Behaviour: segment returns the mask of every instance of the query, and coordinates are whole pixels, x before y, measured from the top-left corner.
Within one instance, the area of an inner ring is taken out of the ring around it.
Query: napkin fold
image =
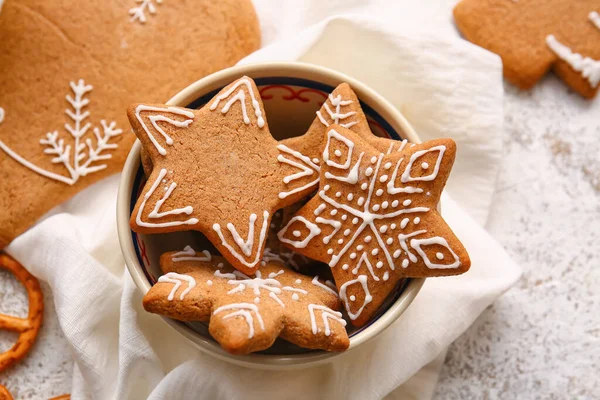
[[[63,331],[72,348],[75,364],[72,386],[72,399],[207,399],[326,398],[330,399],[431,398],[445,349],[500,295],[518,279],[521,270],[483,227],[487,219],[502,151],[502,66],[498,57],[460,39],[450,23],[452,2],[432,0],[417,3],[349,0],[311,1],[256,0],[266,46],[241,62],[296,60],[328,66],[362,80],[393,103],[413,125],[423,140],[439,137],[452,137],[458,144],[457,159],[442,200],[443,215],[470,253],[473,265],[468,273],[456,277],[428,279],[413,303],[395,323],[375,339],[334,359],[329,364],[297,371],[262,371],[234,366],[201,353],[157,316],[143,311],[140,295],[124,266],[117,238],[115,216],[118,177],[111,177],[78,194],[75,198],[52,211],[44,220],[15,240],[6,250],[53,289],[56,311]]]

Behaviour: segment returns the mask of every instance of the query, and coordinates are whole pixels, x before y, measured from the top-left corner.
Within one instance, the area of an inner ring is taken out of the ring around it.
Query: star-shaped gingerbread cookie
[[[160,264],[164,274],[143,298],[143,305],[147,311],[184,321],[209,321],[209,333],[226,350],[234,354],[246,354],[269,348],[278,336],[304,348],[342,351],[348,348],[349,342],[345,327],[346,323],[338,309],[339,303],[336,291],[317,279],[299,274],[286,268],[278,261],[269,261],[257,271],[255,277],[250,277],[232,268],[223,258],[212,256],[207,252],[197,253],[188,246],[184,251],[166,253],[161,256]]]
[[[454,161],[456,148],[452,139],[439,139],[420,144],[402,144],[399,149],[389,153],[376,149],[357,134],[341,126],[331,125],[327,132],[318,194],[301,209],[279,233],[280,240],[295,251],[330,265],[342,301],[354,326],[361,326],[371,318],[399,281],[406,277],[425,277],[461,274],[469,269],[470,261],[467,252],[437,211],[436,207]]]
[[[129,120],[147,155],[152,161],[152,171],[131,216],[130,225],[134,231],[144,233],[158,233],[185,230],[196,230],[202,232],[235,268],[247,274],[254,274],[262,257],[267,230],[274,212],[301,199],[305,194],[298,191],[285,196],[281,194],[289,190],[289,180],[302,173],[298,173],[297,162],[278,162],[281,156],[278,143],[270,134],[261,98],[253,80],[247,77],[243,77],[224,88],[207,104],[198,111],[171,106],[139,104],[131,106],[128,111]]]
[[[600,9],[600,2],[596,0],[547,0],[543,1],[525,0],[462,0],[454,9],[455,21],[460,31],[468,40],[497,54],[502,58],[505,77],[520,88],[529,89],[551,69],[568,85],[585,97],[591,98],[596,95],[600,81]]]

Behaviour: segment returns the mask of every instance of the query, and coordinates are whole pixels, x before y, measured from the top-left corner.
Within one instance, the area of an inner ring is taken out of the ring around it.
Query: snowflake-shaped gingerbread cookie
[[[164,274],[143,298],[143,305],[147,311],[184,321],[209,321],[209,333],[226,350],[234,354],[246,354],[269,348],[279,336],[304,348],[342,351],[348,348],[349,340],[345,327],[346,323],[338,309],[339,302],[336,290],[316,278],[305,276],[288,269],[279,261],[268,261],[252,278],[232,268],[223,258],[212,256],[206,251],[197,254],[189,245],[184,251],[166,253],[161,256],[160,264]]]
[[[455,143],[450,139],[441,139],[419,144],[402,144],[392,152],[383,152],[373,147],[357,134],[341,126],[332,125],[327,132],[318,194],[307,203],[279,233],[280,240],[295,251],[317,260],[329,263],[341,298],[354,325],[361,326],[372,316],[401,279],[408,277],[424,277],[460,274],[469,269],[470,262],[467,252],[437,211],[436,207],[455,158]]]

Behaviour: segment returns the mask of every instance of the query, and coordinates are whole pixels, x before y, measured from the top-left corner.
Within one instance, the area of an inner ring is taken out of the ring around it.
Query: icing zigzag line
[[[221,240],[221,244],[227,248],[227,250],[243,264],[249,268],[255,268],[257,263],[260,261],[260,249],[261,249],[266,236],[266,232],[268,225],[269,212],[265,210],[263,213],[263,222],[260,233],[259,240],[256,250],[256,254],[253,261],[249,262],[228,243],[223,235],[220,224],[217,223],[213,224],[213,228]],[[245,242],[238,233],[234,225],[230,223],[226,225],[237,245],[246,257],[250,257],[252,253],[254,237],[254,231],[257,215],[253,213],[249,218],[249,233]]]

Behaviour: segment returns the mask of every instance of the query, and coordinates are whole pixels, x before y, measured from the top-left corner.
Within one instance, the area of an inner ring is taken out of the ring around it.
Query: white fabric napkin
[[[501,154],[502,96],[501,62],[497,56],[461,40],[451,24],[452,1],[431,0],[418,2],[409,1],[317,0],[305,1],[255,0],[267,47],[245,59],[243,63],[273,60],[299,60],[332,67],[362,80],[398,106],[424,140],[442,136],[456,139],[459,153],[443,199],[443,215],[469,251],[473,265],[467,274],[450,278],[428,279],[412,305],[390,328],[373,340],[323,366],[292,372],[257,371],[231,365],[199,352],[157,316],[146,313],[141,306],[141,296],[125,269],[116,235],[115,208],[118,177],[112,177],[94,185],[51,212],[47,218],[14,241],[6,250],[52,287],[60,325],[73,350],[75,362],[72,399],[267,399],[324,398],[331,399],[430,398],[446,348],[475,320],[480,313],[515,282],[521,271],[483,227],[487,218]]]

